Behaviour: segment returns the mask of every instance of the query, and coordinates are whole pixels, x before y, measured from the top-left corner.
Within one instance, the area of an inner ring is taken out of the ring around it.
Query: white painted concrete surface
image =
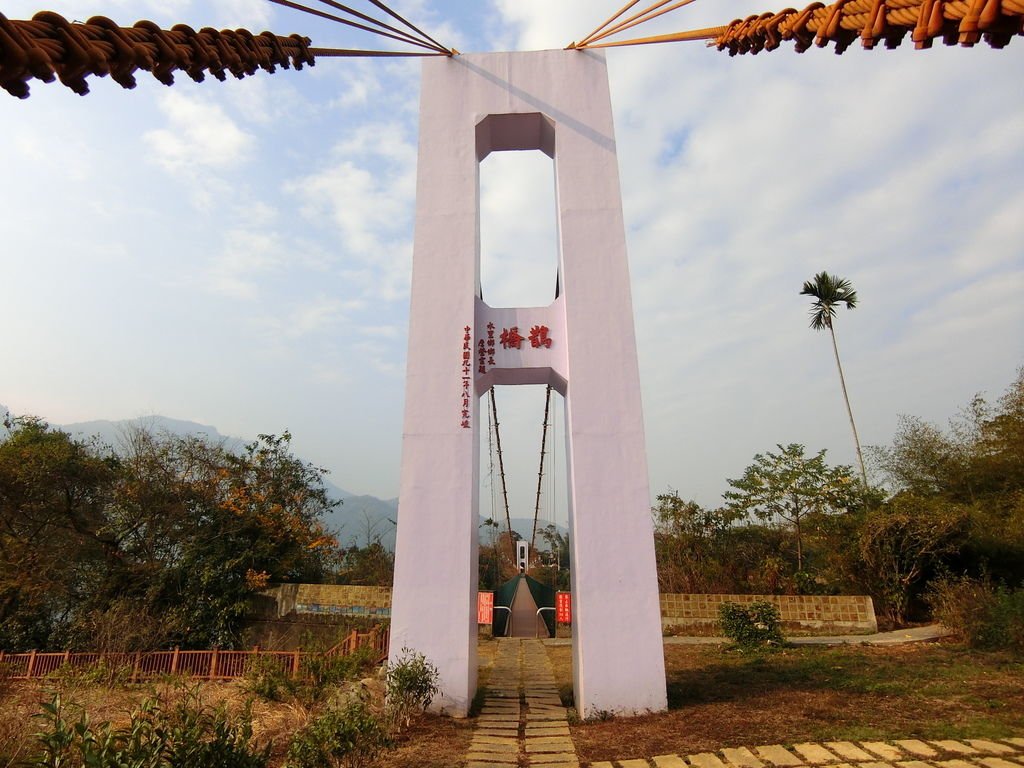
[[[465,715],[476,687],[476,630],[479,398],[492,385],[549,383],[566,397],[572,561],[574,680],[577,707],[586,718],[603,711],[632,715],[666,708],[664,666],[639,382],[612,115],[604,56],[593,52],[547,51],[472,55],[423,62],[416,221],[401,488],[392,620],[392,659],[406,647],[423,653],[440,669],[442,694],[434,708]],[[559,225],[559,298],[546,308],[491,308],[479,299],[479,225],[478,164],[489,152],[537,148],[554,157]],[[466,343],[469,347],[469,398],[464,397]]]

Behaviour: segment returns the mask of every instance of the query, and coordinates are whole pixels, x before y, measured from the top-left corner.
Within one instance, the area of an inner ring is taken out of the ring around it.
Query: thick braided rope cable
[[[797,52],[804,52],[813,44],[821,48],[834,41],[836,53],[842,54],[858,36],[864,48],[872,49],[881,39],[889,49],[897,47],[909,32],[917,49],[928,48],[940,36],[945,44],[970,47],[982,40],[994,48],[1006,47],[1014,36],[1024,35],[1024,0],[838,0],[830,5],[815,1],[801,10],[787,8],[777,13],[768,12],[735,20],[728,25],[618,41],[570,44],[570,48],[603,48],[701,40],[733,55],[778,49],[782,41],[794,41]]]
[[[834,41],[836,53],[842,54],[858,36],[864,48],[871,49],[881,40],[890,49],[898,46],[909,32],[917,49],[930,48],[935,38],[942,38],[944,44],[970,47],[982,40],[994,48],[1004,48],[1015,36],[1024,35],[1024,0],[839,0],[829,6],[817,1],[799,11],[789,8],[777,13],[767,13],[733,21],[708,44],[733,54],[775,50],[784,41],[793,40],[797,52],[804,52],[813,44],[821,48]]]
[[[197,31],[186,25],[176,25],[170,30],[162,29],[152,22],[140,21],[130,28],[119,27],[109,19],[101,16],[91,17],[86,24],[69,22],[58,14],[43,10],[30,20],[9,20],[0,13],[0,87],[19,98],[27,98],[30,92],[28,81],[35,78],[49,83],[56,78],[79,95],[88,94],[87,76],[109,76],[127,90],[136,87],[136,70],[146,70],[166,86],[174,83],[174,70],[182,70],[195,81],[202,82],[208,72],[222,82],[228,73],[240,79],[261,69],[273,74],[277,67],[301,69],[304,64],[315,65],[309,39],[298,35],[283,37],[267,32],[255,35],[244,29],[219,31],[208,27]]]

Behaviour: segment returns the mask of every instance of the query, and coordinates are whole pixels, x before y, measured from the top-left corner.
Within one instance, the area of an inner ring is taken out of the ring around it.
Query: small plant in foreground
[[[285,693],[292,693],[294,689],[294,684],[288,673],[277,658],[258,654],[251,658],[246,667],[243,680],[246,690],[268,701],[280,701]]]
[[[784,641],[781,630],[781,616],[777,606],[767,601],[755,601],[745,606],[730,602],[722,603],[719,608],[719,619],[723,632],[742,649],[749,650],[781,645]]]
[[[44,703],[39,717],[45,725],[37,735],[40,752],[24,764],[33,768],[63,768],[67,766],[82,766],[86,768],[183,768],[187,766],[206,766],[220,768],[267,768],[269,746],[257,750],[252,742],[251,719],[248,710],[237,723],[222,709],[212,710],[202,705],[195,694],[190,694],[171,712],[164,711],[157,699],[147,699],[132,713],[127,727],[117,729],[105,722],[94,725],[85,711],[78,707],[69,707],[58,693],[50,702]]]
[[[370,710],[365,701],[358,697],[352,697],[346,705],[329,708],[326,712],[313,720],[294,737],[288,751],[285,768],[362,768],[372,762],[391,743],[384,725]]]
[[[439,689],[437,684],[439,677],[438,669],[421,654],[402,648],[402,654],[394,664],[389,665],[386,676],[386,703],[389,723],[393,731],[406,727],[415,713],[422,711],[428,706]]]

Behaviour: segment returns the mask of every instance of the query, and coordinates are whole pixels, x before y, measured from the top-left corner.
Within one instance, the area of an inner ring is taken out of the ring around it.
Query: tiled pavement
[[[590,768],[1018,768],[1024,767],[1024,738],[974,739],[928,741],[908,739],[889,742],[865,741],[856,743],[845,741],[758,746],[751,749],[744,747],[689,755],[671,754],[649,757],[590,763]]]
[[[533,768],[578,768],[579,764],[568,726],[566,710],[561,704],[546,651],[539,640],[502,639],[491,672],[486,698],[479,715],[465,763],[466,768],[507,768],[511,766],[529,766]]]

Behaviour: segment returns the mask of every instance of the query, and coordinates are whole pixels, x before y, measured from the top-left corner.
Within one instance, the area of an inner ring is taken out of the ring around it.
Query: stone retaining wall
[[[718,609],[726,601],[745,605],[755,601],[767,601],[776,604],[780,611],[784,632],[812,632],[816,634],[864,634],[877,632],[877,623],[871,598],[867,596],[762,595],[663,594],[660,597],[662,625],[667,632],[682,634],[695,630],[709,634],[718,634]]]
[[[664,594],[660,595],[662,626],[669,633],[718,634],[718,606],[726,601],[744,604],[759,600],[770,601],[779,606],[784,631],[824,634],[852,634],[877,632],[877,623],[871,598],[864,596],[740,595]],[[265,590],[257,601],[257,611],[263,618],[277,618],[291,615],[351,616],[390,619],[391,589],[384,587],[297,584],[283,584]]]
[[[336,585],[298,584],[281,584],[263,591],[260,596],[258,612],[264,616],[284,617],[290,614],[351,616],[389,619],[391,612],[391,587]]]

